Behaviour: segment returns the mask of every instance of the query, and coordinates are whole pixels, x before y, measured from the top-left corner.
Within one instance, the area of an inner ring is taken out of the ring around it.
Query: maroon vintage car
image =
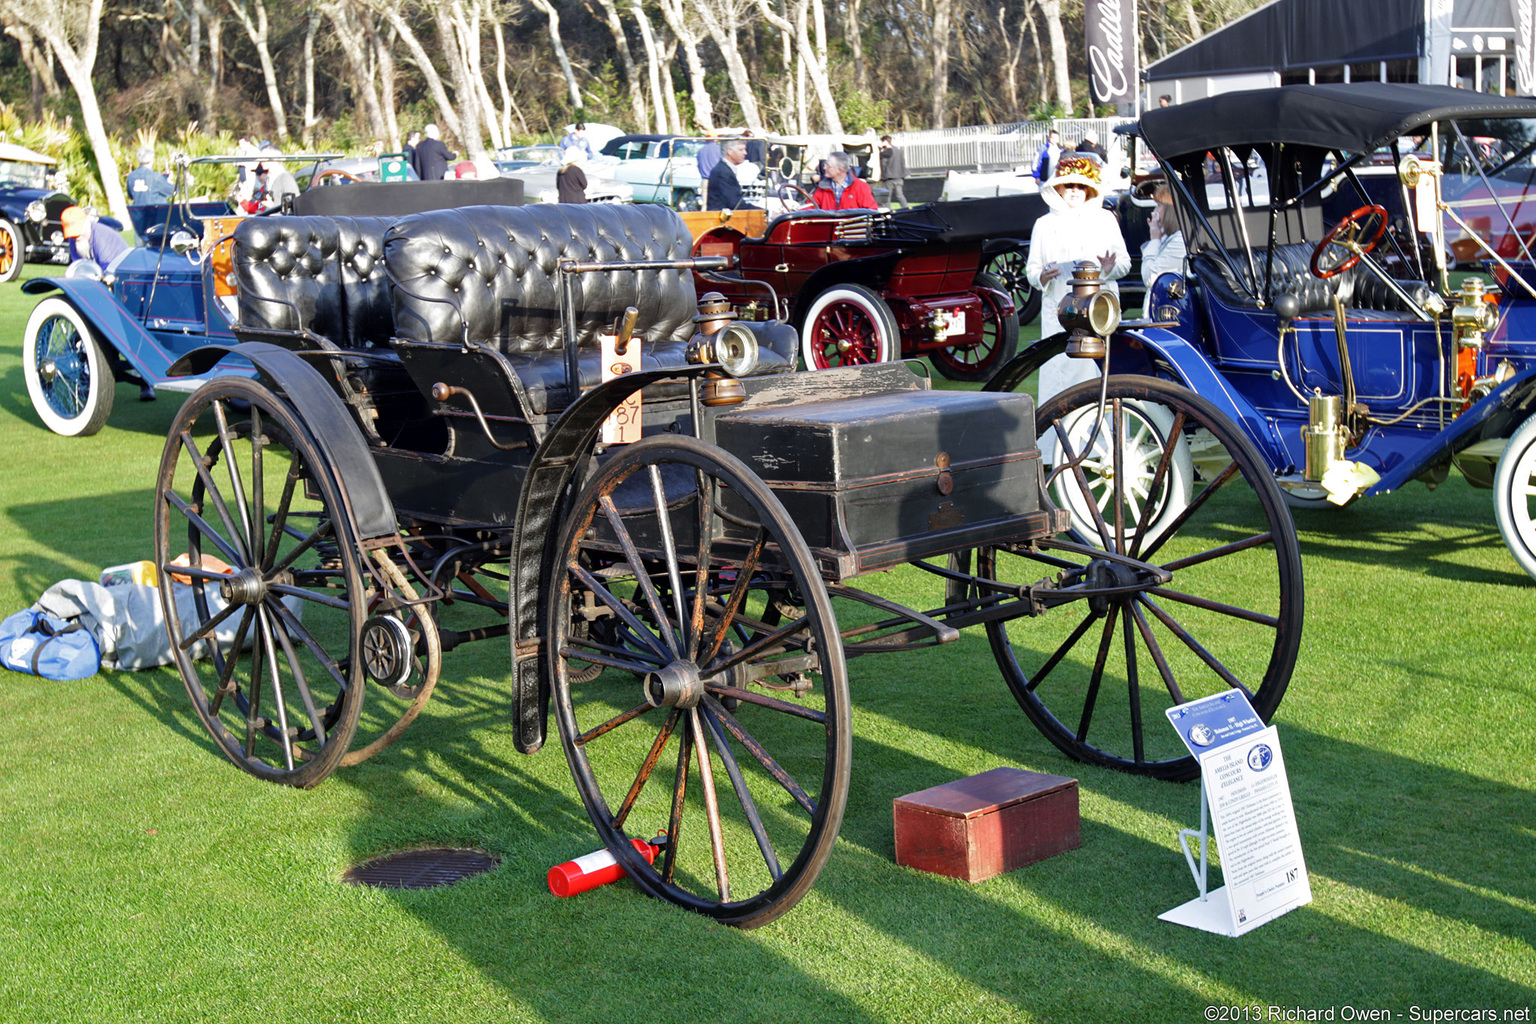
[[[772,218],[761,212],[687,214],[696,238],[695,256],[737,256],[735,273],[699,275],[700,290],[721,290],[747,319],[782,319],[800,330],[802,358],[809,369],[928,356],[942,375],[955,380],[985,380],[1015,353],[1020,321],[1034,318],[1039,298],[1015,291],[1019,256],[1044,205],[1035,195],[928,204],[904,211],[794,211]]]

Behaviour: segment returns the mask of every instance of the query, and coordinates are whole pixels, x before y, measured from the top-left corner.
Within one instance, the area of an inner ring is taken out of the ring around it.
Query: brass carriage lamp
[[[1117,295],[1102,288],[1100,266],[1092,261],[1082,261],[1074,265],[1074,275],[1069,282],[1071,289],[1058,306],[1058,315],[1061,325],[1072,332],[1065,351],[1068,357],[1102,359],[1107,355],[1107,337],[1114,332],[1120,323],[1121,311]]]
[[[725,374],[710,370],[700,389],[700,401],[707,406],[735,404],[744,400],[745,390],[737,378],[749,374],[756,368],[759,356],[757,338],[750,329],[736,322],[736,311],[721,292],[707,292],[698,299],[698,313],[694,318],[696,330],[685,351],[685,358],[691,365],[719,363]]]

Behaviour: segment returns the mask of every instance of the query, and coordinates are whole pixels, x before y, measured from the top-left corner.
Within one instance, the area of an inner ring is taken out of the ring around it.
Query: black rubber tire
[[[931,352],[931,361],[940,374],[951,380],[973,382],[988,380],[1002,366],[1009,362],[1017,352],[1019,337],[1019,321],[1015,314],[1001,314],[1001,308],[985,290],[1006,291],[1002,281],[984,272],[976,277],[975,284],[985,309],[982,339],[976,345],[966,348],[948,347]]]
[[[1117,529],[1112,514],[1104,526],[1109,539],[1072,531],[1061,539],[1151,562],[1173,573],[1171,583],[1102,598],[1098,611],[1082,601],[1054,609],[1044,616],[988,625],[988,632],[1001,673],[1026,714],[1057,747],[1077,760],[1159,778],[1186,780],[1197,776],[1199,768],[1165,717],[1166,708],[1241,685],[1265,722],[1274,714],[1290,680],[1301,641],[1304,601],[1301,563],[1294,525],[1268,468],[1244,434],[1209,403],[1185,388],[1152,377],[1114,376],[1108,384],[1108,419],[1122,425],[1126,408],[1163,407],[1172,417],[1163,442],[1169,465],[1180,442],[1192,448],[1197,485],[1179,517],[1167,519],[1148,501],[1148,520],[1163,518],[1163,531]],[[1043,559],[1026,549],[981,549],[977,554],[978,574],[1021,584],[1040,579]],[[1050,430],[1077,410],[1098,405],[1099,381],[1070,387],[1044,404],[1037,414],[1037,430]],[[1092,555],[1047,550],[1056,569],[1089,565]],[[1153,469],[1151,494],[1167,494],[1164,478]],[[1088,487],[1069,471],[1063,478],[1069,486]],[[1124,499],[1118,485],[1105,507]]]
[[[80,312],[65,299],[55,294],[42,299],[32,311],[25,330],[23,345],[23,369],[30,400],[41,421],[52,431],[63,436],[88,436],[96,434],[108,420],[114,404],[116,382],[104,349]]]
[[[580,796],[603,842],[644,892],[731,925],[749,929],[782,915],[808,892],[832,851],[846,801],[851,759],[847,672],[828,593],[799,531],[767,485],[734,456],[688,436],[664,436],[633,443],[607,462],[578,497],[557,542],[545,596],[544,648],[561,739]],[[619,620],[605,645],[577,626],[585,592]],[[677,703],[652,703],[669,672],[687,680],[688,693]],[[671,838],[653,865],[633,849],[630,839],[650,839],[661,831]],[[605,662],[608,670],[586,684],[573,681],[570,663]],[[777,627],[771,612],[792,602],[799,614]],[[796,696],[771,693],[797,681],[809,685]],[[728,782],[716,799],[717,775]]]
[[[360,635],[370,595],[342,494],[314,437],[285,400],[260,382],[219,377],[191,394],[172,423],[155,488],[154,548],[161,602],[178,667],[196,714],[221,750],[242,770],[267,781],[309,789],[325,779],[346,754],[356,729],[364,693]],[[234,575],[171,565],[184,550],[198,567],[206,553],[228,563]],[[212,632],[212,651],[206,650],[208,629],[222,622],[235,627]]]
[[[1014,250],[995,255],[983,266],[983,271],[997,279],[1013,297],[1017,319],[1021,327],[1027,326],[1039,317],[1042,304],[1042,290],[1034,287],[1029,281],[1025,270],[1028,257],[1027,251]]]

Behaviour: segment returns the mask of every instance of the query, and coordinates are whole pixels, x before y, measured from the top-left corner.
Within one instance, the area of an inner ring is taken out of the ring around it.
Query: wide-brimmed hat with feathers
[[[1056,210],[1067,209],[1065,202],[1057,190],[1061,185],[1078,185],[1087,189],[1089,202],[1094,202],[1101,198],[1104,190],[1102,179],[1102,168],[1098,161],[1085,157],[1065,156],[1059,161],[1054,175],[1042,186],[1041,193],[1048,206]]]

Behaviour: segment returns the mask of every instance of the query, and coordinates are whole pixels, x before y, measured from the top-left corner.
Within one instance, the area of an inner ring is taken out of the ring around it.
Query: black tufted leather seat
[[[1311,273],[1310,261],[1315,245],[1303,243],[1275,247],[1272,271],[1275,285],[1272,293],[1291,292],[1301,301],[1301,317],[1332,315],[1333,297],[1337,294],[1344,304],[1346,318],[1352,320],[1409,320],[1415,317],[1404,303],[1369,269],[1361,264],[1325,280]],[[1225,305],[1252,307],[1255,303],[1239,285],[1224,262],[1207,254],[1201,254],[1193,260],[1196,273]],[[1423,282],[1399,281],[1404,290],[1421,302],[1431,291]],[[1262,294],[1268,256],[1264,250],[1256,250],[1253,254],[1261,287],[1252,289]],[[1254,278],[1243,255],[1238,252],[1233,261],[1241,268],[1243,284],[1252,287]]]
[[[384,268],[384,235],[392,219],[365,217],[273,217],[246,218],[234,233],[233,266],[239,306],[240,327],[251,330],[305,333],[322,338],[340,347],[355,349],[385,344],[393,333],[389,281]]]
[[[542,415],[562,409],[570,397],[566,388],[565,337],[560,315],[561,261],[617,261],[684,259],[691,255],[692,239],[683,221],[668,208],[653,205],[543,204],[519,207],[472,207],[411,215],[397,220],[385,237],[385,260],[393,287],[394,331],[401,341],[487,345],[503,353],[525,387],[529,415]],[[685,366],[684,349],[692,333],[696,299],[691,270],[616,270],[576,275],[574,293],[582,387],[599,383],[598,337],[632,304],[639,310],[638,331],[643,338],[641,370]],[[759,373],[791,370],[795,347],[793,331],[775,324],[759,336],[762,349]]]

